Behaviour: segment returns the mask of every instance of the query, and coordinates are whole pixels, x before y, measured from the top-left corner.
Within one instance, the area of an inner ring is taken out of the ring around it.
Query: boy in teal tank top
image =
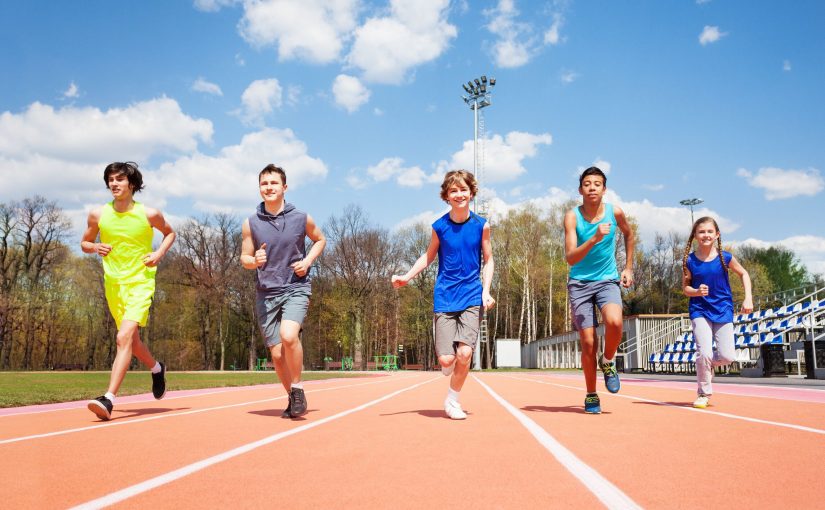
[[[614,360],[622,334],[622,305],[620,285],[626,288],[633,284],[633,272],[634,234],[623,211],[619,207],[603,202],[606,185],[606,176],[598,167],[590,167],[580,175],[579,193],[583,196],[583,204],[567,212],[564,219],[565,243],[565,255],[570,268],[568,290],[574,325],[579,334],[581,347],[581,361],[586,383],[585,413],[596,414],[601,413],[600,400],[596,392],[596,361],[599,344],[595,336],[595,329],[597,325],[596,308],[600,310],[605,328],[605,347],[600,363],[608,391],[615,393],[620,390],[620,383]],[[626,265],[619,276],[615,256],[615,230],[617,226],[622,231],[625,241]]]
[[[165,365],[155,360],[139,336],[139,327],[145,326],[154,293],[156,266],[174,242],[175,234],[159,210],[149,208],[134,200],[133,195],[143,189],[142,176],[135,163],[114,162],[106,167],[103,178],[113,197],[113,201],[90,211],[81,243],[82,252],[101,255],[103,261],[105,296],[117,327],[117,353],[113,364],[108,391],[103,395],[88,402],[88,408],[102,420],[110,420],[117,392],[128,369],[133,354],[152,371],[152,391],[155,398],[160,400],[165,394]],[[157,251],[152,251],[153,228],[163,233],[163,239]],[[100,242],[95,242],[100,234]]]

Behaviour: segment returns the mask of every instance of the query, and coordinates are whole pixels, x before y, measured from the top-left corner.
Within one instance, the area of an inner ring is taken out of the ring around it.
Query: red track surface
[[[438,373],[416,373],[306,383],[310,412],[300,421],[279,418],[286,400],[280,385],[169,395],[166,400],[118,401],[111,422],[99,422],[84,406],[0,415],[0,508],[52,508],[116,506],[126,508],[421,508],[427,506],[469,508],[669,508],[726,507],[741,508],[811,507],[825,500],[825,486],[819,481],[825,450],[825,392],[810,392],[800,399],[798,392],[753,388],[746,392],[717,392],[707,410],[692,410],[693,387],[627,379],[619,396],[601,390],[603,415],[593,416],[583,414],[583,378],[532,372],[470,374],[461,401],[470,418],[462,422],[446,419],[442,407],[448,381]]]

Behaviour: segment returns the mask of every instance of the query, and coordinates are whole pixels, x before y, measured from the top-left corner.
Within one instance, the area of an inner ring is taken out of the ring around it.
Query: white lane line
[[[577,457],[544,429],[518,409],[500,396],[474,374],[473,378],[486,389],[488,393],[523,425],[535,438],[544,447],[572,474],[608,508],[613,509],[642,509],[639,505],[617,487],[592,468]]]
[[[262,439],[188,465],[165,474],[158,476],[72,508],[72,510],[80,510],[97,509],[112,505],[195,473],[211,466],[243,454],[285,438],[311,429],[362,410],[394,397],[402,393],[441,379],[440,373],[438,377],[432,377],[425,381],[403,388],[371,401],[322,419],[278,433]]]
[[[637,396],[621,394],[602,393],[601,395],[607,395],[611,397],[615,397],[641,401],[656,404],[665,407],[670,407],[703,414],[712,415],[754,423],[779,427],[788,428],[801,431],[825,435],[825,430],[799,425],[781,422],[766,420],[706,409],[698,409],[669,403]],[[496,374],[500,377],[507,377],[516,380],[520,380],[527,381],[539,384],[543,384],[582,391],[581,387],[570,386],[538,380],[531,378],[523,378]]]
[[[0,440],[0,445],[30,440],[57,436],[108,427],[127,425],[161,419],[171,418],[188,415],[239,407],[285,399],[286,395],[258,400],[197,409],[170,414],[164,414],[153,416],[132,419],[124,418],[117,421],[106,422],[102,424],[93,425],[45,433]],[[381,383],[388,382],[393,379],[387,378],[383,378],[380,380],[363,383],[339,386],[328,388],[323,388],[305,392],[309,394]]]

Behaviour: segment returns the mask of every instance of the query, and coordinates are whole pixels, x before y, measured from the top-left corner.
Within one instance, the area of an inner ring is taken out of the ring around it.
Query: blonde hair
[[[722,247],[721,234],[717,222],[712,217],[706,216],[700,218],[694,222],[691,232],[686,244],[683,256],[683,278],[687,281],[689,273],[687,266],[688,257],[695,237],[695,233],[699,225],[706,223],[712,223],[718,234],[717,241],[717,248],[720,262],[727,277],[728,274],[728,267],[725,261]]]
[[[441,185],[441,189],[440,196],[443,201],[448,201],[448,192],[450,187],[460,182],[466,185],[470,189],[471,197],[475,197],[478,191],[478,185],[475,177],[471,172],[464,170],[453,170],[448,172],[447,172]]]

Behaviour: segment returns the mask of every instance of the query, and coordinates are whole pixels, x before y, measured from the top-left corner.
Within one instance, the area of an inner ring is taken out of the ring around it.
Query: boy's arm
[[[410,269],[405,275],[393,275],[391,281],[394,288],[399,288],[404,286],[412,279],[432,263],[438,253],[439,243],[438,237],[434,229],[432,230],[431,241],[425,253],[420,257],[416,261]]]
[[[242,226],[242,239],[240,261],[243,267],[247,269],[256,269],[262,266],[266,263],[266,243],[263,243],[257,251],[255,248],[248,219],[246,219]]]
[[[600,224],[594,235],[582,244],[577,247],[576,220],[575,212],[571,210],[565,214],[564,221],[565,243],[565,256],[568,264],[572,266],[580,262],[595,245],[609,232],[610,224],[606,223]]]
[[[144,265],[155,268],[171,247],[176,237],[176,235],[170,224],[166,221],[161,211],[156,209],[146,208],[147,219],[152,227],[160,231],[163,236],[163,238],[158,249],[152,253],[146,254],[143,258]]]
[[[290,265],[297,276],[302,277],[307,273],[312,264],[323,251],[326,244],[326,240],[323,233],[314,221],[310,215],[307,215],[306,230],[305,229],[306,236],[310,238],[313,242],[312,248],[305,258]]]
[[[614,205],[614,216],[616,219],[617,225],[624,237],[625,242],[626,262],[625,267],[621,273],[621,284],[626,288],[632,286],[634,281],[633,267],[633,263],[635,244],[635,235],[622,209]]]
[[[740,313],[750,313],[753,311],[752,290],[751,280],[749,274],[733,255],[729,264],[728,268],[740,276],[743,284],[745,295]]]
[[[81,239],[81,248],[83,252],[89,254],[96,253],[104,258],[112,249],[112,246],[108,244],[95,242],[99,232],[99,222],[102,211],[102,208],[96,208],[89,212],[87,220],[87,228],[84,232]]]
[[[482,300],[484,310],[489,310],[495,306],[495,301],[491,295],[490,291],[494,270],[494,262],[491,239],[491,232],[489,223],[485,223],[482,236],[482,255],[483,259],[482,278],[483,287]]]

